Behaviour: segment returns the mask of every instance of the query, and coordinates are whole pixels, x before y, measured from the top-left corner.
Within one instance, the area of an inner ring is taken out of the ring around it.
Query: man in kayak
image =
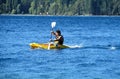
[[[55,35],[56,39],[54,40],[52,41],[54,41],[56,46],[61,45],[63,45],[64,39],[65,38],[61,35],[61,31],[60,30],[56,30],[56,32],[52,31],[52,34]]]

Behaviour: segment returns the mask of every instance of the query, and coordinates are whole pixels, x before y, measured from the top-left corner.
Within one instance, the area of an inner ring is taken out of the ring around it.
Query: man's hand
[[[54,31],[51,31],[51,33],[54,33]]]
[[[54,35],[55,35],[55,32],[53,31],[50,32]]]

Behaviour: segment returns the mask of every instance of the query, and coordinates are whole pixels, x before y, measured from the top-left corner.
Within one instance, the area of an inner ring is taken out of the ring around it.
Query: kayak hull
[[[41,48],[44,49],[59,49],[70,48],[68,46],[64,45],[60,45],[56,46],[52,43],[45,43],[41,44],[37,43],[30,43],[30,47],[33,49]]]

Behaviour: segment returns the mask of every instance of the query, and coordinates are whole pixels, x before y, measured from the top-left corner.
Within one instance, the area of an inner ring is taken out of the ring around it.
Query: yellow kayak
[[[68,46],[64,45],[60,45],[56,46],[52,43],[46,43],[42,44],[36,43],[30,43],[30,47],[33,49],[41,48],[44,49],[59,49],[70,48]]]

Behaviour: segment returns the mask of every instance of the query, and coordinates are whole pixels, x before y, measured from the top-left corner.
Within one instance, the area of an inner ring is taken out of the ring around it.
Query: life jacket
[[[58,44],[62,45],[64,41],[64,37],[62,35],[57,37],[56,38],[58,42]]]

